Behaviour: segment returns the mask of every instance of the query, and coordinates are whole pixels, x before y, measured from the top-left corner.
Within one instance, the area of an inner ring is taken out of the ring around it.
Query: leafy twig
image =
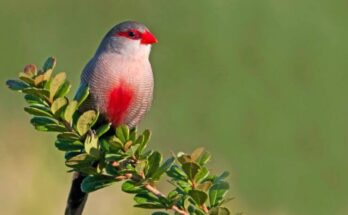
[[[150,137],[150,131],[146,130],[139,135],[136,129],[131,129],[124,125],[114,128],[109,123],[102,125],[95,125],[99,117],[98,111],[90,110],[80,113],[78,109],[88,96],[88,87],[84,86],[79,88],[73,100],[69,100],[66,96],[71,87],[64,72],[51,77],[56,62],[51,56],[45,63],[42,69],[38,70],[35,65],[28,65],[19,76],[19,80],[10,80],[6,82],[10,89],[24,93],[29,106],[24,110],[33,116],[31,122],[36,130],[58,132],[57,139],[55,145],[58,149],[65,152],[66,165],[71,171],[78,172],[84,175],[81,186],[82,191],[88,193],[110,185],[116,182],[123,181],[122,188],[124,192],[134,194],[135,207],[174,211],[175,214],[186,215],[190,214],[201,215],[207,214],[214,215],[224,215],[230,213],[228,209],[221,205],[228,200],[225,199],[229,186],[225,179],[229,173],[225,172],[218,176],[211,174],[205,165],[210,159],[210,155],[202,148],[195,149],[191,154],[181,153],[171,156],[164,161],[161,152],[147,149]],[[175,186],[167,195],[156,189],[155,183],[161,179],[164,174],[168,175],[170,183]],[[158,215],[163,215],[168,213],[161,211],[152,213]]]

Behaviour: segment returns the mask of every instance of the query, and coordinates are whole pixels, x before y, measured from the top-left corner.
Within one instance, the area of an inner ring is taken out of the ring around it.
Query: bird
[[[136,127],[143,118],[146,112],[148,112],[152,104],[154,84],[154,79],[151,65],[149,59],[152,44],[158,43],[157,39],[144,24],[133,21],[124,21],[111,28],[105,35],[95,53],[85,66],[81,74],[81,80],[80,89],[89,87],[89,95],[78,110],[82,112],[93,109],[98,111],[103,121],[110,123],[115,127],[122,125],[126,125],[132,129]],[[75,215],[82,214],[83,209],[89,195],[81,190],[81,183],[86,176],[78,172],[75,172],[73,178],[65,213],[67,215]]]
[[[89,61],[84,68],[81,75],[81,86],[89,86],[90,94],[86,101],[81,108],[83,110],[93,109],[98,110],[102,117],[116,127],[120,125],[126,125],[133,129],[143,118],[146,112],[148,112],[151,106],[153,97],[154,81],[152,69],[149,59],[152,44],[157,43],[157,39],[144,24],[133,21],[124,21],[114,26],[106,34],[102,40],[94,55]]]

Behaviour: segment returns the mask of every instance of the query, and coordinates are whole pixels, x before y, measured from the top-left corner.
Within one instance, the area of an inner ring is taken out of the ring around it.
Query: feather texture
[[[148,59],[138,58],[130,58],[114,53],[106,53],[95,57],[87,65],[83,72],[81,81],[90,87],[90,97],[89,107],[84,107],[87,109],[97,109],[108,119],[113,122],[116,127],[119,124],[126,124],[131,127],[134,127],[140,121],[151,106],[153,93],[153,78],[151,66]],[[127,100],[127,94],[111,98],[112,99],[117,99],[120,101],[110,101],[110,94],[117,88],[121,86],[126,86],[132,93],[132,99],[124,112],[120,113],[124,116],[119,116],[120,120],[115,121],[115,113],[108,113],[108,110],[118,109],[121,107],[110,107],[110,104],[115,105],[122,105],[122,100]]]
[[[151,44],[145,44],[141,43],[140,39],[133,39],[122,36],[116,36],[121,33],[126,35],[129,29],[135,29],[142,33],[150,34],[147,28],[142,24],[130,21],[119,24],[112,28],[104,37],[94,56],[85,67],[81,76],[81,84],[87,84],[90,89],[90,95],[81,110],[96,109],[108,120],[115,126],[125,124],[131,127],[136,126],[150,107],[152,102],[154,85],[152,69],[149,60],[149,56],[151,48]],[[157,41],[155,36],[153,42]]]

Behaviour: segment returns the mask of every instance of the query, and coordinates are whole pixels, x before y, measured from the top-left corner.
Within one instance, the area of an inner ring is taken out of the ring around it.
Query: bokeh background
[[[66,71],[76,91],[81,69],[94,52],[105,32],[113,25],[123,20],[132,19],[146,23],[160,41],[153,48],[151,59],[154,68],[156,84],[154,106],[140,127],[153,130],[152,147],[168,154],[172,151],[190,151],[198,146],[203,146],[213,154],[211,170],[215,172],[230,171],[231,195],[236,198],[227,205],[234,212],[243,212],[248,215],[348,215],[348,96],[348,39],[348,2],[344,0],[205,0],[197,1],[177,0],[173,1],[117,0],[94,1],[46,0],[0,0],[0,58],[1,72],[0,115],[1,119],[0,136],[0,214],[17,215],[63,214],[67,192],[70,186],[71,177],[63,163],[63,153],[56,150],[53,143],[55,134],[36,132],[28,122],[30,118],[23,110],[24,102],[20,95],[7,90],[4,83],[6,79],[15,78],[27,62],[41,65],[47,57],[53,55],[58,59],[57,70]],[[150,212],[132,208],[132,196],[120,192],[118,185],[91,194],[85,215],[138,214],[148,214]]]

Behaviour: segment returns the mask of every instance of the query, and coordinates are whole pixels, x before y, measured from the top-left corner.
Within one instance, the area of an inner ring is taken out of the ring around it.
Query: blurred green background
[[[0,0],[0,26],[1,98],[0,160],[1,164],[0,179],[0,214],[63,214],[67,192],[70,186],[71,177],[63,163],[63,153],[56,150],[53,143],[55,135],[36,132],[28,122],[30,118],[23,110],[24,102],[20,95],[7,90],[4,83],[6,79],[15,78],[27,62],[41,65],[48,56],[53,55],[58,59],[58,70],[66,71],[76,90],[82,68],[94,52],[102,37],[109,28],[120,21],[130,19],[145,22],[160,41],[153,48],[151,59],[154,68],[156,84],[154,106],[140,127],[153,129],[152,147],[168,154],[172,151],[190,151],[198,146],[203,146],[214,155],[210,168],[215,172],[230,170],[231,194],[237,198],[228,204],[232,211],[252,215],[343,215],[348,214],[348,99],[346,95],[348,91],[348,41],[348,2],[343,0],[254,0],[148,1],[142,0],[70,1],[34,0],[30,1]],[[132,208],[132,197],[119,191],[117,185],[92,194],[87,204],[86,215],[145,214],[150,212]]]

